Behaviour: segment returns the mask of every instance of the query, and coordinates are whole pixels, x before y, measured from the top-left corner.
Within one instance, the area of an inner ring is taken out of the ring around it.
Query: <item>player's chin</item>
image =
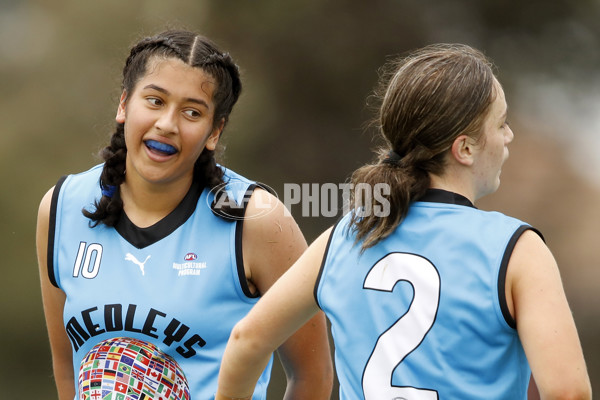
[[[500,174],[501,176],[501,171],[499,171],[494,180],[489,182],[489,184],[487,188],[486,195],[492,194],[492,193],[496,192],[499,188],[501,183],[501,179]]]
[[[495,192],[499,189],[501,182],[501,171],[499,172],[493,187],[492,193]]]

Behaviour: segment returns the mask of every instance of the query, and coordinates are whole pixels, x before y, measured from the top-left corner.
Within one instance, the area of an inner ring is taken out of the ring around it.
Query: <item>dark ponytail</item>
[[[362,184],[372,188],[382,183],[388,186],[387,195],[383,197],[387,200],[388,207],[383,217],[374,212],[375,203],[370,203],[371,209],[364,209],[369,206],[360,192],[356,191],[351,192],[351,201],[354,209],[362,212],[353,211],[350,224],[356,232],[356,242],[362,241],[363,249],[371,247],[391,233],[405,217],[412,202],[424,195],[430,184],[430,180],[424,160],[428,159],[428,151],[416,151],[412,154],[401,156],[396,162],[388,162],[390,149],[382,148],[379,152],[379,160],[372,164],[365,165],[354,172],[351,179],[354,188],[359,188]]]
[[[446,155],[456,137],[464,134],[479,140],[484,118],[495,96],[494,85],[495,78],[490,61],[480,52],[466,45],[452,45],[440,44],[426,47],[413,53],[407,57],[392,62],[385,67],[376,97],[381,104],[375,124],[386,145],[379,152],[376,162],[359,168],[351,176],[355,189],[361,184],[373,187],[378,184],[388,185],[386,200],[390,204],[384,216],[378,216],[374,211],[375,204],[365,203],[357,190],[352,193],[351,199],[354,210],[351,219],[350,228],[356,235],[356,242],[362,242],[362,250],[373,246],[391,234],[404,219],[412,202],[419,200],[431,185],[430,174],[440,175],[444,170]],[[397,156],[390,158],[390,151]]]
[[[208,39],[192,32],[173,30],[143,39],[133,46],[123,68],[122,89],[126,96],[133,92],[138,81],[145,75],[149,60],[154,57],[177,58],[191,66],[201,69],[217,80],[217,87],[213,94],[215,109],[213,120],[213,128],[227,124],[231,112],[241,93],[242,88],[239,70],[230,55],[222,52]],[[120,218],[123,208],[123,204],[118,194],[120,185],[125,179],[125,165],[127,152],[123,124],[118,124],[109,144],[99,153],[105,162],[99,184],[102,190],[102,197],[94,203],[95,210],[91,211],[83,209],[83,214],[91,220],[91,227],[100,223],[113,227]],[[214,152],[205,148],[194,165],[194,180],[206,187],[212,189],[223,183],[223,171],[216,163]]]

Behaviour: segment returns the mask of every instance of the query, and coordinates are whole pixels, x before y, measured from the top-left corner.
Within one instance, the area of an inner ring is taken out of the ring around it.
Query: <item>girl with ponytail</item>
[[[390,64],[383,75],[377,124],[385,144],[374,163],[359,168],[352,176],[354,190],[352,210],[333,227],[322,234],[234,329],[222,362],[217,399],[250,399],[260,369],[268,362],[268,355],[303,323],[322,309],[329,319],[335,347],[335,364],[340,386],[339,399],[525,399],[539,390],[540,397],[591,399],[591,387],[577,332],[563,289],[558,268],[540,233],[528,224],[500,213],[477,210],[474,201],[497,190],[513,133],[507,122],[507,107],[503,89],[494,74],[490,61],[479,51],[467,45],[430,45]],[[364,186],[387,185],[385,204],[377,204],[363,197]]]
[[[214,397],[220,360],[232,328],[306,248],[304,236],[281,202],[258,184],[215,162],[215,150],[242,89],[239,70],[231,57],[206,38],[189,31],[167,31],[141,40],[131,48],[123,70],[122,91],[116,114],[116,128],[108,144],[101,152],[103,163],[81,173],[64,177],[43,197],[38,214],[37,243],[44,307],[52,352],[54,373],[60,399],[120,398],[209,399]],[[333,381],[324,316],[318,314],[302,329],[279,347],[280,357],[288,377],[287,398],[328,399]],[[271,370],[271,363],[263,369],[254,397],[264,400]]]

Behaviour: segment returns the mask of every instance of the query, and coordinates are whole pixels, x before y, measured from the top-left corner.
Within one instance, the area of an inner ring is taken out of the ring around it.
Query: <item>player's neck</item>
[[[459,194],[467,198],[473,203],[475,202],[475,196],[474,191],[469,179],[466,179],[456,174],[451,174],[447,173],[443,175],[436,175],[430,174],[430,187],[434,189],[440,189]]]
[[[152,183],[133,177],[127,177],[125,181],[121,186],[120,194],[123,202],[123,209],[129,219],[137,226],[142,228],[153,225],[164,218],[178,206],[189,190],[192,183],[191,179],[186,179],[165,183]]]

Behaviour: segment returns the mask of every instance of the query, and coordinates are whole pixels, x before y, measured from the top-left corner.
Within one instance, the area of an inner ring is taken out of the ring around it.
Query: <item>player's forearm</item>
[[[323,331],[323,338],[319,335],[306,335],[307,330],[313,330],[311,326],[318,326],[319,317],[315,317],[312,324],[310,322],[296,334],[305,333],[304,337],[294,336],[278,349],[278,354],[283,365],[287,380],[287,385],[284,400],[302,399],[321,400],[326,400],[330,399],[333,383],[333,368],[328,341],[325,328]],[[293,341],[291,339],[298,339]]]
[[[256,375],[249,370],[255,367],[240,368],[240,365],[233,365],[229,361],[226,364],[222,363],[219,379],[218,389],[216,395],[215,400],[251,400],[258,377],[254,378]]]
[[[215,400],[251,400],[251,396],[249,397],[232,397],[226,396],[222,394],[219,392],[218,391],[215,397]]]
[[[55,374],[55,382],[57,387],[58,397],[61,400],[71,400],[75,397],[75,393],[74,380],[73,376],[59,376]]]
[[[302,399],[321,400],[326,400],[331,398],[332,384],[333,380],[328,378],[329,375],[325,374],[324,376],[316,377],[310,380],[300,380],[288,381],[285,394],[283,399],[286,400]]]
[[[224,400],[239,399],[243,400],[250,399],[260,376],[270,359],[271,353],[266,349],[261,349],[256,345],[261,342],[253,342],[247,339],[236,326],[230,337],[221,365],[218,382],[218,388],[215,400]]]
[[[230,400],[234,399],[247,400],[251,399],[254,390],[261,373],[265,369],[270,357],[266,357],[262,363],[257,358],[254,364],[239,360],[232,361],[224,359],[220,370],[218,388],[215,400]]]

